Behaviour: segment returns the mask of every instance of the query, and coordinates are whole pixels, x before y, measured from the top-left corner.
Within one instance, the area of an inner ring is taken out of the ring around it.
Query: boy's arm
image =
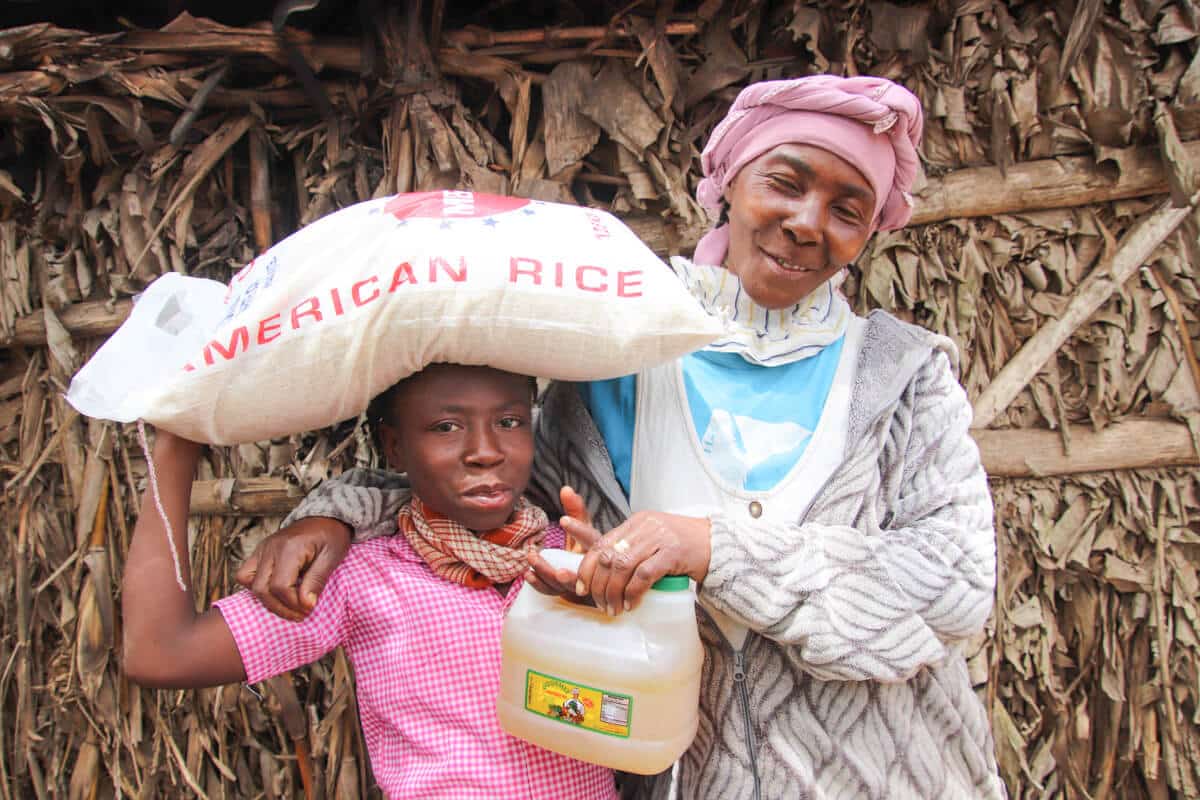
[[[175,551],[180,557],[180,572],[188,591],[179,588],[165,524],[153,498],[151,486],[147,486],[125,566],[122,585],[123,649],[124,669],[131,680],[144,686],[160,688],[190,688],[239,682],[245,679],[245,670],[231,631],[216,608],[197,615],[191,585],[187,527],[191,485],[202,446],[161,430],[156,435],[153,457],[163,510],[171,523]]]

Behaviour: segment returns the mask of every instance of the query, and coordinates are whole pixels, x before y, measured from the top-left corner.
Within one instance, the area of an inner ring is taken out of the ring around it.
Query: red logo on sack
[[[401,220],[413,218],[444,218],[448,219],[485,217],[516,210],[528,205],[530,201],[525,198],[502,196],[464,191],[442,191],[400,194],[389,200],[384,210]]]

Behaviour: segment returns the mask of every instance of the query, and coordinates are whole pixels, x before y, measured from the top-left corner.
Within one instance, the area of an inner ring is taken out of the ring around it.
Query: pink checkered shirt
[[[341,645],[354,666],[361,723],[375,778],[389,798],[532,798],[560,800],[611,800],[617,796],[611,770],[552,753],[504,733],[495,715],[501,659],[502,616],[521,585],[516,581],[505,599],[492,589],[470,589],[435,576],[402,536],[389,536],[354,545],[330,578],[308,619],[295,624],[272,615],[247,591],[222,599],[217,603],[234,637],[251,684],[314,661]],[[562,546],[562,530],[553,525],[546,537],[547,546]]]

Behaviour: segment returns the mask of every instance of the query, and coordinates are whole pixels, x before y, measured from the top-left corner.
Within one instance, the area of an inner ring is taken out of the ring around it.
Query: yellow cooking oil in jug
[[[703,656],[696,623],[694,593],[686,576],[671,576],[658,581],[634,610],[610,618],[598,609],[542,594],[529,586],[523,587],[506,615],[502,637],[503,658],[497,712],[502,727],[511,734],[549,750],[584,761],[638,774],[655,774],[667,770],[690,745],[697,731],[699,686]],[[560,550],[543,550],[542,555],[556,567],[575,570],[583,556]]]

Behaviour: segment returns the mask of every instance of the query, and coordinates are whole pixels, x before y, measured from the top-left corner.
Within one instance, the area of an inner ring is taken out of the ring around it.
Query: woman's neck
[[[809,357],[842,336],[852,314],[845,300],[830,282],[823,284],[795,305],[781,309],[765,309],[749,296],[735,273],[722,267],[698,265],[681,258],[674,258],[671,266],[696,299],[712,314],[726,320],[727,334],[705,349],[738,353],[750,362],[766,366],[772,366]]]

